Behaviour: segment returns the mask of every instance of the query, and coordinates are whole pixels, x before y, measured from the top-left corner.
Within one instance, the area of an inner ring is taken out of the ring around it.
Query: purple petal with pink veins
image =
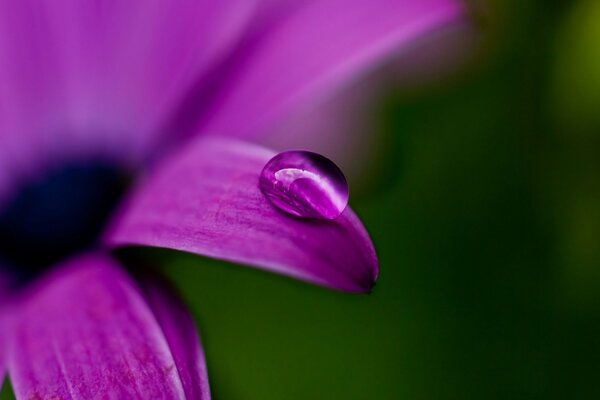
[[[101,255],[84,255],[70,261],[56,269],[36,283],[22,298],[14,329],[11,333],[8,350],[8,367],[17,398],[27,399],[50,398],[88,399],[94,398],[123,399],[129,398],[160,399],[186,398],[186,390],[168,339],[140,290],[112,259]],[[200,379],[193,383],[204,384],[205,380]],[[198,392],[205,393],[207,389],[201,388]]]
[[[113,248],[133,245],[150,246],[174,249],[248,265],[337,289],[352,292],[370,292],[378,274],[378,262],[371,240],[357,216],[348,208],[334,221],[307,220],[292,217],[275,208],[259,190],[259,177],[264,166],[276,154],[261,147],[229,139],[208,137],[196,142],[167,160],[139,186],[115,220],[104,241]]]
[[[171,287],[161,276],[150,273],[146,270],[141,270],[138,277],[138,281],[147,301],[163,331],[172,353],[187,399],[202,400],[210,400],[210,390],[204,352],[196,328],[196,324],[173,287]]]

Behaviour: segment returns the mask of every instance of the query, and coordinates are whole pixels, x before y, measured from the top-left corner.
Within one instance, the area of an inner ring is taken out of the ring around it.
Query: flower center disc
[[[0,265],[9,268],[20,279],[25,279],[68,256],[93,245],[123,193],[127,182],[124,175],[117,168],[104,164],[75,164],[51,171],[40,179],[22,186],[0,211]]]

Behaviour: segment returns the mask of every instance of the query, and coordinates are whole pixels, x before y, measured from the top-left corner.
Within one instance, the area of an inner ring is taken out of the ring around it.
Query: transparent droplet
[[[349,197],[349,190],[347,182],[342,172],[333,162],[321,155],[306,151],[288,151],[279,154],[272,158],[265,166],[260,176],[259,183],[260,190],[274,206],[285,212],[298,217],[332,220],[338,217],[347,206]]]

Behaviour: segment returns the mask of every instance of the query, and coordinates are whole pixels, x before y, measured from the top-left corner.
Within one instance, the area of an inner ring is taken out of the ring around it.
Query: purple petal
[[[5,375],[5,370],[6,366],[5,357],[6,350],[5,349],[7,326],[6,320],[7,308],[7,299],[8,279],[3,275],[2,271],[2,267],[0,264],[0,391],[2,388]]]
[[[246,57],[242,57],[224,88],[219,92],[214,106],[204,122],[201,130],[210,134],[223,134],[239,136],[263,133],[274,123],[289,113],[292,109],[328,92],[379,60],[439,26],[455,20],[463,14],[463,4],[456,0],[318,0],[293,7],[293,11],[283,15],[263,32],[261,39],[248,44]]]
[[[475,53],[481,36],[468,21],[458,20],[453,23],[445,25],[415,40],[399,54],[395,54],[390,60],[365,74],[358,80],[341,88],[331,95],[306,104],[281,121],[263,136],[257,138],[260,143],[274,149],[307,148],[334,158],[351,182],[363,186],[368,185],[372,178],[376,150],[380,145],[378,135],[373,133],[373,127],[380,123],[381,100],[393,89],[399,93],[430,90],[432,85],[438,84],[460,71]]]
[[[5,375],[6,370],[5,355],[5,324],[3,320],[3,311],[4,310],[0,309],[0,391],[3,386]],[[0,304],[0,308],[3,306]]]
[[[201,346],[195,323],[173,288],[165,281],[159,277],[151,274],[145,269],[138,279],[147,301],[160,325],[170,348],[187,398],[197,400],[210,400],[210,391],[204,351]]]
[[[106,242],[113,247],[132,245],[152,246],[175,249],[235,262],[243,263],[318,284],[350,292],[369,292],[374,284],[378,273],[378,264],[374,249],[368,235],[357,216],[348,207],[336,221],[301,220],[284,214],[274,208],[259,190],[258,181],[262,168],[274,154],[266,149],[238,141],[208,137],[198,141],[191,147],[167,160],[135,193],[106,236]]]
[[[347,85],[332,96],[314,102],[300,109],[296,109],[290,117],[282,121],[264,136],[259,138],[259,142],[272,149],[283,150],[291,148],[308,149],[328,156],[335,160],[351,183],[368,183],[372,178],[373,169],[369,168],[376,157],[377,142],[378,136],[373,134],[373,128],[377,123],[378,106],[385,91],[389,89],[390,79],[384,79],[384,69],[378,68],[366,77],[352,84]]]
[[[24,0],[0,2],[0,129],[0,150],[0,159],[39,157],[39,152],[66,157],[70,151],[80,156],[82,152],[120,151],[126,159],[143,157],[150,146],[157,129],[191,85],[231,49],[246,25],[254,6],[247,0],[220,1],[216,0],[199,1],[189,0],[129,2],[125,1]]]
[[[4,339],[3,334],[0,334],[0,385],[0,389],[1,391],[4,383],[5,373],[5,361],[4,359],[5,357],[4,352],[5,354],[4,345]],[[4,328],[0,322],[0,328]]]
[[[163,399],[186,398],[178,367],[162,330],[146,301],[131,279],[109,258],[99,255],[87,255],[71,261],[45,278],[29,291],[23,299],[10,341],[8,361],[9,371],[17,397],[22,399],[55,398],[89,399],[96,398],[124,399],[129,398]]]

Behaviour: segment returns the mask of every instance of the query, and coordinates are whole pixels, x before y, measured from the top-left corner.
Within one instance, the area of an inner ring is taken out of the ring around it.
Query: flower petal
[[[112,0],[101,1],[57,0],[23,0],[0,2],[0,117],[0,144],[4,147],[35,146],[26,152],[63,153],[69,149],[120,150],[129,158],[144,156],[159,125],[179,102],[191,85],[231,49],[249,20],[254,6],[252,1],[185,0],[132,2]]]
[[[453,21],[463,14],[463,4],[456,0],[369,0],[318,0],[300,5],[294,4],[290,13],[283,13],[277,21],[265,29],[260,38],[248,44],[245,55],[237,63],[227,83],[218,94],[214,106],[206,117],[201,130],[210,134],[222,134],[240,136],[263,133],[274,123],[288,114],[292,109],[326,93],[390,53],[403,47],[422,35],[446,23]]]
[[[3,319],[3,310],[0,309],[0,390],[1,392],[4,382],[6,369],[5,354],[6,353],[5,348],[5,325]],[[0,304],[0,308],[2,307]]]
[[[15,328],[10,337],[8,362],[9,370],[17,399],[64,398],[80,399],[103,398],[117,399],[132,398],[163,399],[186,398],[178,368],[167,341],[160,326],[144,298],[131,279],[109,258],[99,255],[86,255],[71,261],[43,279],[24,296],[15,323]]]
[[[106,243],[113,247],[132,245],[152,246],[175,249],[235,262],[243,263],[318,284],[350,292],[369,292],[374,284],[378,273],[378,265],[374,249],[367,233],[358,218],[349,208],[335,221],[302,220],[285,215],[274,208],[258,189],[258,179],[264,165],[274,154],[264,148],[229,139],[206,137],[179,154],[175,154],[144,183],[137,190],[106,235]]]
[[[370,168],[371,162],[377,159],[375,152],[378,138],[373,129],[378,123],[376,116],[385,88],[389,88],[390,79],[385,79],[382,69],[378,67],[377,71],[358,81],[348,85],[333,95],[301,108],[295,109],[293,114],[281,121],[273,129],[257,140],[260,144],[276,150],[297,149],[310,149],[315,152],[325,154],[334,159],[352,184],[369,182],[372,178],[373,168]]]
[[[139,275],[138,279],[146,299],[162,329],[170,348],[187,398],[197,400],[210,400],[210,390],[204,352],[201,346],[195,323],[173,288],[169,286],[167,282],[156,275],[151,274],[146,269]]]
[[[362,188],[369,187],[373,184],[373,174],[378,172],[382,154],[380,132],[382,102],[391,91],[410,96],[425,91],[457,74],[475,54],[476,46],[481,37],[472,25],[461,19],[428,33],[415,40],[402,51],[364,74],[357,80],[340,88],[331,94],[294,109],[292,113],[254,140],[272,149],[307,148],[318,153],[326,154],[337,162],[350,182]]]
[[[7,330],[6,324],[6,320],[7,296],[6,296],[8,285],[8,279],[3,275],[2,271],[2,267],[0,264],[0,391],[2,388],[5,376],[6,363],[5,358],[6,351],[5,346],[5,338]]]
[[[1,391],[4,383],[5,373],[5,362],[4,358],[5,356],[4,343],[4,339],[3,334],[0,334],[0,385],[0,389]],[[0,328],[4,328],[1,324]]]

